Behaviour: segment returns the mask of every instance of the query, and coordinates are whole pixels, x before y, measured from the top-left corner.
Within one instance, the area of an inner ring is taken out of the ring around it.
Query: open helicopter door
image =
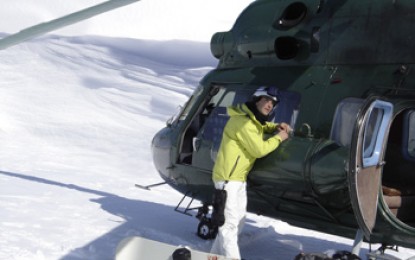
[[[352,207],[359,226],[365,236],[368,240],[375,224],[376,218],[379,188],[381,183],[381,174],[384,163],[383,159],[388,134],[393,114],[393,105],[388,102],[376,99],[369,99],[363,106],[358,114],[352,138],[350,158],[350,165],[348,173],[349,187]]]

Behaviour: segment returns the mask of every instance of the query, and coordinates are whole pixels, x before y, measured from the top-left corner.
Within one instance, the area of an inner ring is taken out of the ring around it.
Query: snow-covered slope
[[[94,35],[159,40],[181,39],[208,42],[213,34],[218,31],[226,31],[230,29],[239,14],[252,0],[141,0],[136,3],[101,15],[91,19],[55,32],[60,35],[70,36],[87,34]],[[4,22],[0,24],[0,32],[13,33],[34,24],[51,20],[63,15],[107,1],[108,0],[38,0],[34,1],[22,0],[15,0],[2,2],[0,13]]]
[[[186,54],[179,52],[170,53],[170,59],[163,63],[145,56],[155,47],[149,41],[90,38],[67,38],[53,37],[48,39],[20,45],[0,53],[0,141],[2,145],[0,152],[0,211],[1,219],[0,259],[32,259],[37,256],[41,259],[56,259],[66,255],[70,258],[81,253],[79,259],[108,259],[114,246],[121,237],[135,230],[151,230],[151,225],[139,219],[157,211],[157,203],[172,205],[177,202],[177,194],[166,187],[152,193],[140,191],[133,187],[135,182],[150,183],[160,180],[151,162],[150,141],[155,132],[162,127],[176,107],[184,102],[201,76],[206,72],[208,63],[201,52],[196,56],[192,53],[194,59],[192,63],[180,61]],[[108,237],[112,244],[96,250],[88,245],[84,250],[78,249],[101,237]],[[186,43],[172,42],[165,45],[175,46],[176,50]],[[192,44],[195,50],[200,49],[202,44]],[[124,227],[123,232],[110,232],[119,228]],[[174,215],[173,219],[180,216],[164,213],[160,215]],[[159,196],[158,203],[152,200]],[[155,228],[160,224],[154,221]]]

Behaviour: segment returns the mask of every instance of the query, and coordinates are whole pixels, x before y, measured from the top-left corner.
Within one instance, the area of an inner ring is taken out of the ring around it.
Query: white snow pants
[[[237,259],[241,259],[238,243],[238,236],[243,228],[245,220],[247,203],[246,182],[230,181],[225,184],[225,182],[215,182],[215,188],[220,189],[224,188],[227,192],[227,198],[224,211],[225,219],[224,225],[219,228],[217,236],[212,246],[211,253],[216,254],[223,255],[228,258]]]

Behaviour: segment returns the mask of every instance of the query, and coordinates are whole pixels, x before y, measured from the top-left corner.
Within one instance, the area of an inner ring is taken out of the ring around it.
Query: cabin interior
[[[408,110],[402,112],[396,116],[392,123],[390,130],[385,157],[384,159],[386,163],[383,170],[382,182],[383,198],[392,213],[402,222],[410,226],[415,227],[415,110]]]

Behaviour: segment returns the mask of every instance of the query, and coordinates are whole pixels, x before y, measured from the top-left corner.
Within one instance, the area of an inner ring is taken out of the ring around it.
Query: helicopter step
[[[176,246],[165,243],[144,238],[136,236],[128,237],[122,240],[117,246],[116,251],[115,260],[149,259],[166,260],[179,260],[183,259],[200,260],[228,260],[230,259],[223,256],[208,253],[196,250],[181,246]]]

